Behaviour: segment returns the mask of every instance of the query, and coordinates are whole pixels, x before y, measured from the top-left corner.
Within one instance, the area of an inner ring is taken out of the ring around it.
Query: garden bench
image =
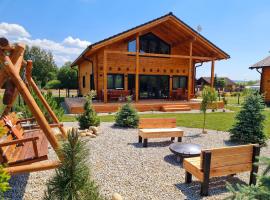
[[[179,142],[183,141],[182,140],[183,134],[184,132],[180,129],[176,127],[176,119],[174,118],[141,118],[139,122],[139,129],[138,133],[139,137],[139,143],[142,143],[143,140],[143,147],[147,147],[148,139],[151,138],[164,138],[171,137],[172,142],[177,136]]]
[[[1,126],[7,134],[0,138],[0,164],[6,164],[10,167],[19,165],[28,164],[48,159],[48,143],[47,139],[44,134],[40,129],[29,130],[25,131],[20,124],[15,125],[11,124],[15,121],[9,119],[8,117],[3,117],[0,122]]]
[[[185,158],[184,161],[183,166],[186,171],[185,182],[187,183],[191,183],[193,174],[201,183],[201,196],[208,196],[209,179],[213,177],[218,177],[237,174],[237,173],[250,171],[250,180],[249,184],[256,184],[256,178],[254,174],[258,172],[258,166],[254,165],[255,157],[259,156],[260,152],[260,147],[257,145],[244,145],[203,150],[199,157],[189,158]]]

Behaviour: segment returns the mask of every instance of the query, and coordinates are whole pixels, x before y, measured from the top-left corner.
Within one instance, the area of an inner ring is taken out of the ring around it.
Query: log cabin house
[[[76,60],[71,64],[78,67],[79,94],[85,95],[92,89],[97,91],[97,98],[105,102],[118,101],[120,97],[124,97],[131,94],[136,102],[142,99],[170,99],[175,98],[183,100],[189,100],[194,96],[195,84],[195,65],[207,62],[211,62],[211,84],[213,87],[215,61],[229,58],[229,55],[223,51],[200,34],[175,16],[172,12],[168,14],[98,42],[88,46]]]
[[[261,76],[260,83],[260,93],[263,94],[264,94],[265,100],[265,102],[269,104],[270,102],[270,55],[262,60],[251,66],[250,69],[255,69],[259,72]]]

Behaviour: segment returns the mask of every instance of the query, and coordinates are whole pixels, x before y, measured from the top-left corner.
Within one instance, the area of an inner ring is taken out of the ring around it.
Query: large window
[[[83,82],[82,80],[83,84],[83,88],[85,88],[85,87],[86,83],[85,85],[86,79],[85,81],[85,76],[83,76]]]
[[[173,76],[173,89],[182,88],[186,89],[187,87],[187,77],[185,76]]]
[[[165,42],[155,35],[151,33],[149,33],[142,36],[141,35],[139,39],[140,41],[140,52],[143,53],[148,53],[165,54],[170,54],[171,48],[170,50],[170,45]],[[131,52],[136,52],[136,40],[133,40],[128,43],[128,51]]]
[[[122,74],[108,74],[107,79],[107,88],[110,89],[124,89],[124,75]]]

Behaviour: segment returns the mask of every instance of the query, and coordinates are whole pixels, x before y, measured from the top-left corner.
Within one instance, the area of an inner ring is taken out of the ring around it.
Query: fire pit
[[[200,155],[201,151],[201,146],[197,144],[188,143],[184,144],[180,142],[177,142],[170,145],[169,148],[173,154],[174,153],[177,157],[177,161],[180,162],[182,162],[184,158],[195,157]]]

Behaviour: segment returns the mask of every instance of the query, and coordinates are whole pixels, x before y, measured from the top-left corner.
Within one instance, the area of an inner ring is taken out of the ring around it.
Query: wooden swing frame
[[[66,132],[55,114],[49,105],[46,101],[39,89],[32,78],[32,60],[25,61],[23,58],[25,50],[25,44],[18,44],[10,45],[7,39],[3,38],[0,38],[0,89],[7,80],[11,80],[16,87],[15,91],[12,95],[12,99],[5,109],[3,113],[4,115],[8,113],[13,105],[15,101],[18,94],[20,94],[36,120],[40,128],[45,135],[48,141],[52,147],[58,155],[58,158],[61,158],[57,150],[60,148],[59,143],[52,130],[49,124],[44,115],[31,94],[28,87],[31,87],[48,112],[59,129],[63,137],[66,138]],[[40,171],[50,169],[57,168],[60,164],[60,159],[55,161],[49,161],[37,162],[32,164],[28,164],[11,167],[6,167],[5,170],[12,174]],[[26,79],[25,81],[21,78],[20,73],[25,66],[25,75]]]

